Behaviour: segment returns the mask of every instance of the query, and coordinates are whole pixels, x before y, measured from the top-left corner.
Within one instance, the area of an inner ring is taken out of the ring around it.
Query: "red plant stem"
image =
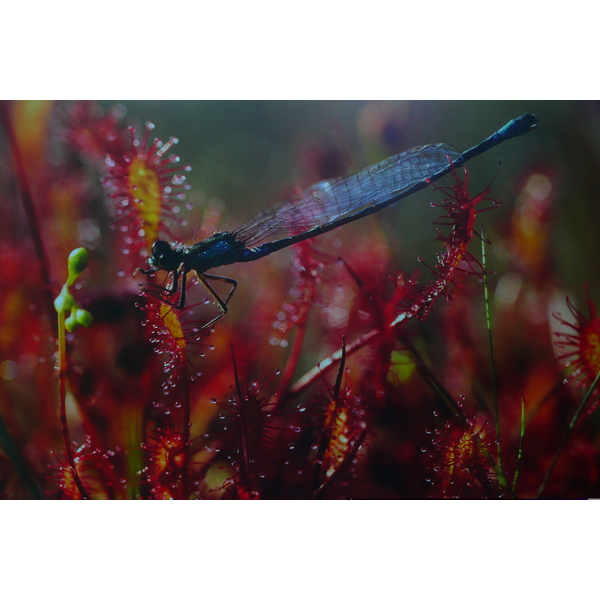
[[[293,345],[287,361],[286,366],[280,381],[278,389],[273,396],[275,400],[274,404],[276,405],[277,401],[281,399],[289,385],[299,360],[305,336],[307,325],[308,314],[311,302],[306,302],[303,306],[300,315],[299,324],[294,339]]]
[[[245,421],[245,415],[246,413],[242,404],[244,401],[244,397],[242,391],[238,374],[233,345],[231,345],[231,349],[238,402],[240,403],[239,410],[240,428],[242,447],[243,464],[242,475],[243,484],[245,485],[248,492],[250,492],[252,483],[251,478],[248,446],[247,433],[247,425]]]
[[[58,319],[59,371],[59,393],[60,415],[61,430],[67,461],[74,481],[82,499],[90,499],[84,487],[76,469],[68,427],[66,411],[66,374],[67,370],[66,351],[65,317],[63,312],[58,312]]]
[[[189,486],[189,467],[191,458],[190,437],[191,402],[190,400],[189,381],[187,370],[185,370],[183,380],[184,393],[183,406],[183,418],[182,435],[184,454],[184,461],[182,469],[182,499],[187,499],[190,493]]]
[[[342,348],[324,360],[320,362],[312,369],[299,379],[296,382],[285,396],[290,398],[299,394],[309,387],[312,383],[337,365],[342,359],[344,352]],[[349,355],[367,345],[371,340],[380,335],[381,331],[376,329],[361,336],[346,346],[345,354]]]
[[[0,101],[0,119],[7,138],[13,161],[24,208],[30,229],[35,251],[40,268],[47,308],[52,321],[55,315],[49,264],[38,224],[35,206],[24,163],[20,152],[17,138],[13,127],[8,101]]]
[[[305,390],[308,387],[318,378],[338,364],[342,360],[343,350],[342,348],[323,361],[319,362],[314,368],[309,371],[294,384],[286,395],[287,398],[291,398]],[[346,347],[345,355],[350,355],[361,348],[365,346],[378,336],[391,329],[399,325],[408,319],[412,318],[419,306],[416,306],[411,309],[404,311],[399,314],[387,325],[372,330],[356,339]],[[439,289],[434,295],[439,295]]]

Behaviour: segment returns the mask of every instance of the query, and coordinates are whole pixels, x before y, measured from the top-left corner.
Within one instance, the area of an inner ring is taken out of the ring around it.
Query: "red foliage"
[[[177,293],[167,298],[158,284],[142,283],[132,272],[141,267],[157,236],[170,235],[168,221],[179,223],[187,184],[177,158],[169,153],[176,140],[150,140],[152,128],[125,127],[122,107],[105,112],[91,102],[44,110],[34,131],[23,130],[10,143],[44,168],[4,168],[6,206],[19,207],[22,181],[29,181],[33,200],[52,182],[37,221],[28,221],[49,256],[47,268],[33,243],[10,244],[12,232],[2,238],[0,326],[0,415],[0,496],[80,498],[71,467],[63,458],[55,373],[55,317],[44,300],[43,268],[49,269],[51,292],[57,294],[63,282],[67,243],[87,244],[90,222],[98,235],[89,245],[90,267],[72,290],[78,304],[93,315],[93,326],[67,335],[66,412],[77,474],[89,498],[211,498],[264,499],[305,498],[480,498],[535,497],[574,411],[573,388],[562,383],[561,365],[568,361],[586,387],[599,371],[600,326],[594,305],[588,299],[588,318],[567,301],[575,322],[557,317],[571,332],[560,332],[556,343],[564,352],[558,364],[552,352],[550,305],[556,289],[546,237],[534,235],[547,220],[553,199],[549,174],[530,173],[503,239],[494,230],[485,244],[504,248],[502,270],[494,279],[494,372],[491,368],[482,279],[486,266],[477,249],[480,213],[500,204],[489,198],[490,187],[471,197],[467,172],[454,172],[452,185],[436,189],[446,197],[433,206],[431,231],[423,233],[438,245],[437,261],[426,274],[398,272],[390,265],[397,247],[370,222],[361,233],[335,249],[343,261],[325,251],[333,233],[296,245],[294,257],[283,268],[266,259],[247,265],[249,276],[241,282],[225,317],[205,330],[217,307],[189,273],[185,308],[177,308]],[[563,455],[544,495],[567,498],[599,495],[597,433],[588,419],[577,432],[573,453]],[[87,195],[101,179],[109,201],[92,206]],[[389,114],[370,115],[384,124],[367,128],[370,137],[385,134]],[[527,426],[524,441],[520,435],[521,399],[525,401]],[[60,129],[59,145],[47,143],[48,132]],[[5,118],[17,119],[19,112],[6,103]],[[125,255],[131,268],[115,279]],[[494,398],[498,401],[500,420],[495,433]],[[17,212],[3,208],[13,225]],[[50,232],[67,232],[53,242]]]

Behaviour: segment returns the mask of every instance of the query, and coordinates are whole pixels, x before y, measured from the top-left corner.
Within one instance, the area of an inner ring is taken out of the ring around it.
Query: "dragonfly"
[[[372,214],[422,189],[473,158],[509,139],[525,134],[536,128],[538,120],[535,115],[525,114],[512,120],[483,141],[462,153],[452,146],[439,143],[417,146],[372,165],[352,175],[332,180],[324,180],[274,207],[262,211],[235,230],[217,232],[204,240],[188,245],[179,242],[155,241],[148,259],[149,270],[139,269],[145,276],[163,270],[173,275],[167,286],[141,284],[164,302],[180,310],[185,306],[187,277],[191,270],[218,306],[219,313],[200,328],[209,328],[227,314],[229,302],[238,284],[235,279],[207,273],[209,270],[234,263],[258,260],[275,252]],[[220,281],[232,286],[223,301],[214,290],[208,281]],[[265,241],[275,236],[279,239]]]

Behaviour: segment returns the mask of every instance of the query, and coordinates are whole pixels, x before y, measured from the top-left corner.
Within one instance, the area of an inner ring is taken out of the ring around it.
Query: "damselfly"
[[[161,300],[170,304],[179,287],[180,293],[175,306],[182,309],[185,304],[187,274],[192,270],[219,307],[220,313],[201,328],[208,328],[227,313],[227,305],[237,285],[234,279],[208,274],[208,270],[233,263],[254,261],[274,252],[371,214],[423,188],[474,157],[511,138],[525,134],[535,128],[538,120],[534,115],[524,114],[510,122],[482,142],[462,153],[451,146],[443,144],[432,144],[415,147],[346,177],[318,182],[298,196],[290,199],[273,208],[261,212],[234,231],[218,232],[206,239],[190,245],[159,240],[154,243],[148,262],[150,269],[141,271],[146,275],[162,270],[172,273],[171,283],[166,287],[148,285]],[[232,286],[226,298],[222,300],[209,284],[208,279],[222,281]],[[264,242],[268,237],[281,236],[274,241]]]

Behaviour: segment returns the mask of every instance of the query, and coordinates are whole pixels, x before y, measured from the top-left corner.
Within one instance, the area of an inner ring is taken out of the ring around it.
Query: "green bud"
[[[84,327],[90,327],[93,321],[92,315],[86,310],[81,308],[77,308],[75,312],[75,316],[76,322],[80,325]]]
[[[65,320],[65,329],[69,332],[73,332],[79,325],[78,323],[74,312],[72,312],[69,317]]]
[[[68,285],[72,285],[75,280],[85,269],[88,265],[89,261],[88,253],[86,249],[81,247],[76,249],[71,252],[68,258]]]
[[[54,301],[54,307],[58,313],[65,313],[73,308],[75,301],[73,296],[69,293],[68,288],[66,283],[59,294]]]

